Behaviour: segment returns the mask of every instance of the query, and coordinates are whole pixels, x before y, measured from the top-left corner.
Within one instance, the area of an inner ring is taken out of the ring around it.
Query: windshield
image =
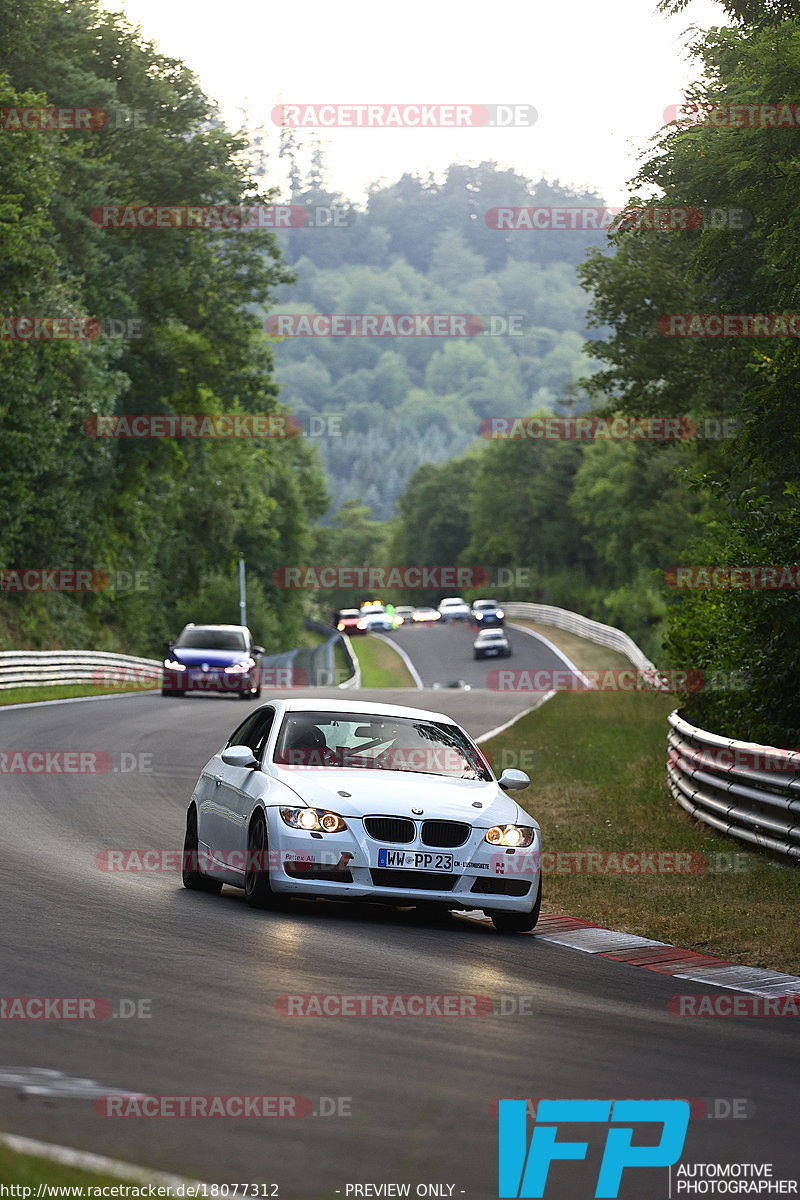
[[[450,724],[411,718],[305,711],[286,714],[275,748],[274,760],[277,765],[297,767],[336,767],[413,772],[489,782],[493,777],[479,750],[459,728]]]
[[[246,649],[245,635],[239,631],[216,630],[199,627],[194,629],[184,630],[175,644],[175,648],[191,648],[207,650],[237,651]]]

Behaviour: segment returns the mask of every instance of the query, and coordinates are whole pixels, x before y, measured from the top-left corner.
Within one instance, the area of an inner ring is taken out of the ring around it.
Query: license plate
[[[417,870],[452,872],[453,855],[449,854],[397,850],[385,848],[380,848],[378,852],[378,866],[384,868],[419,869]]]

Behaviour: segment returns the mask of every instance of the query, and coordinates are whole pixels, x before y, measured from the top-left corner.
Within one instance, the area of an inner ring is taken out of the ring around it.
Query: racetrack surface
[[[553,670],[563,673],[566,669],[564,661],[542,640],[519,630],[507,627],[506,631],[512,647],[512,657],[474,659],[473,646],[476,635],[470,626],[460,622],[446,623],[405,625],[384,636],[407,653],[414,663],[425,685],[431,687],[434,683],[462,679],[473,688],[497,688],[497,670]]]
[[[148,1095],[281,1095],[348,1098],[353,1116],[286,1119],[116,1119],[99,1116],[91,1100],[27,1095],[0,1079],[0,1128],[206,1180],[276,1182],[283,1200],[333,1200],[350,1183],[453,1184],[453,1197],[497,1197],[497,1127],[491,1103],[499,1097],[746,1098],[756,1110],[748,1119],[692,1121],[683,1160],[773,1162],[775,1175],[796,1176],[796,1028],[789,1019],[689,1020],[668,1013],[666,1000],[677,992],[714,993],[713,989],[625,966],[525,936],[504,936],[463,916],[433,919],[409,910],[296,901],[286,914],[249,911],[240,892],[226,888],[219,898],[186,892],[177,873],[108,873],[97,868],[96,854],[113,848],[181,848],[186,804],[200,768],[253,705],[215,696],[173,700],[137,695],[106,701],[46,706],[1,713],[0,751],[90,751],[108,754],[118,769],[101,774],[6,775],[3,785],[0,957],[4,996],[84,996],[151,1000],[152,1017],[79,1021],[0,1021],[2,1068],[46,1068]],[[276,1002],[285,993],[478,994],[520,1014],[447,1017],[284,1017]],[[483,691],[319,692],[396,701],[451,713],[477,736],[538,699]],[[560,1138],[590,1137],[589,1162],[554,1165],[546,1197],[593,1197],[601,1144],[596,1130],[569,1128]],[[668,1196],[665,1170],[626,1171],[619,1196],[642,1200]],[[441,639],[465,630],[412,631],[415,662],[428,679]],[[468,662],[447,657],[448,677],[464,677]]]

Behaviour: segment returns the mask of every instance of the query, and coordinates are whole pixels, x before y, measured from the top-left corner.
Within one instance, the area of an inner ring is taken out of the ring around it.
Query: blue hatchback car
[[[241,625],[197,625],[192,623],[185,626],[178,638],[169,644],[163,665],[162,696],[183,696],[186,692],[205,693],[237,693],[242,699],[259,698],[261,694],[261,655],[265,652],[264,647],[254,644],[249,628]]]

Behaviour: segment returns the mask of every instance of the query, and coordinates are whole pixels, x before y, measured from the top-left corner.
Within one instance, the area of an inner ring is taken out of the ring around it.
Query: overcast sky
[[[688,27],[725,23],[721,6],[713,0],[694,0],[682,16],[668,19],[656,14],[656,0],[521,0],[492,6],[475,0],[406,0],[396,7],[371,0],[351,0],[346,4],[310,0],[278,5],[272,0],[105,0],[109,9],[123,10],[164,53],[183,59],[197,74],[205,91],[219,103],[225,121],[238,126],[241,107],[271,128],[276,149],[279,129],[270,120],[275,104],[437,103],[533,105],[539,116],[534,126],[505,129],[345,128],[321,132],[332,187],[359,201],[372,180],[394,181],[403,171],[440,173],[451,162],[497,161],[537,180],[542,176],[597,189],[610,204],[622,204],[640,152],[662,123],[664,108],[681,100],[683,88],[695,73],[684,49]]]

